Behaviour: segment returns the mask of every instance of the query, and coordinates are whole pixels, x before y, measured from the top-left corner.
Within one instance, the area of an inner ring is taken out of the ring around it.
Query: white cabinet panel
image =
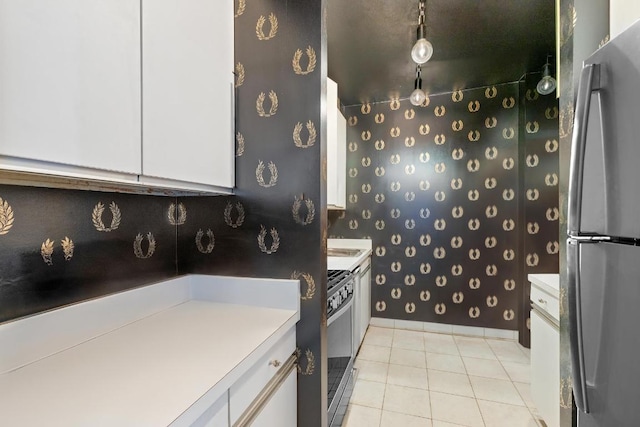
[[[282,365],[295,351],[295,330],[292,329],[254,366],[230,388],[230,418],[231,424],[234,424],[243,413],[260,393]],[[294,393],[293,398],[288,401],[288,411],[295,411],[296,394]],[[288,424],[281,423],[280,426],[284,426]],[[295,418],[292,426],[295,425]]]
[[[337,84],[330,79],[327,79],[327,204],[330,209],[344,209],[346,206],[346,120],[338,108],[338,91]]]
[[[367,258],[367,260],[362,264],[361,269],[360,285],[361,295],[360,316],[358,324],[359,326],[359,342],[362,343],[368,327],[371,317],[371,258]]]
[[[251,425],[253,427],[295,427],[297,424],[297,371],[293,369],[278,390],[272,397]]]
[[[137,174],[141,167],[140,132],[140,2],[136,0],[0,0],[0,142],[0,155],[22,159],[30,159]],[[4,158],[3,163],[12,160]]]
[[[560,405],[559,399],[560,393],[559,352],[559,330],[535,310],[531,310],[531,390],[532,398],[541,416],[549,427],[559,427]]]
[[[229,427],[229,415],[228,394],[228,390],[194,422],[191,425],[191,427]]]
[[[234,120],[233,98],[234,70],[233,0],[143,0],[142,11],[143,149],[143,175],[231,188],[234,184],[233,124]]]

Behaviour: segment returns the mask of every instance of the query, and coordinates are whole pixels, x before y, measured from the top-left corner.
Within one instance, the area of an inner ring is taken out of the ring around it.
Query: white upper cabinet
[[[147,176],[230,188],[234,186],[234,96],[234,63],[233,0],[142,0],[142,55],[143,151],[142,182]]]
[[[346,120],[338,108],[338,88],[336,83],[330,79],[327,79],[327,204],[329,209],[345,209],[346,205]]]
[[[47,162],[41,168],[52,171],[71,165],[139,175],[141,170],[140,21],[140,0],[0,0],[0,169],[20,169],[19,164],[32,160]]]

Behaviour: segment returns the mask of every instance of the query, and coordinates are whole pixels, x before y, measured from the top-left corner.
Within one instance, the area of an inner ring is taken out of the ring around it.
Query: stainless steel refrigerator
[[[568,252],[569,286],[568,291],[574,396],[577,409],[577,427],[613,427],[640,426],[640,125],[640,21],[597,51],[585,61],[580,78],[576,104],[571,160],[568,209]]]

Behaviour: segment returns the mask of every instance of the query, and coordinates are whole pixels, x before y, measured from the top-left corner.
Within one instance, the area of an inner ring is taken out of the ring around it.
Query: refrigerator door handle
[[[568,212],[568,235],[578,235],[581,229],[581,220],[582,196],[585,148],[587,135],[588,121],[591,104],[591,93],[599,89],[600,83],[600,66],[597,64],[586,64],[582,70],[581,74],[576,103],[576,107],[570,164],[569,189]]]
[[[570,239],[567,241],[568,267],[568,291],[569,323],[570,345],[571,349],[574,397],[577,408],[586,413],[589,413],[589,408],[587,396],[587,392],[583,338],[583,332],[581,302],[580,267],[579,256],[579,242]]]

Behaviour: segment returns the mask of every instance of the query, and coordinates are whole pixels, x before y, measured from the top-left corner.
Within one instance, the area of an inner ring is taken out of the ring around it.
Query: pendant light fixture
[[[547,56],[547,61],[543,67],[542,72],[542,78],[538,83],[536,88],[538,93],[542,95],[547,95],[552,93],[556,88],[556,82],[555,78],[551,74],[551,70],[550,55]]]
[[[413,61],[419,65],[426,63],[431,57],[433,53],[433,46],[426,38],[425,12],[426,6],[426,0],[419,0],[419,15],[417,33],[417,40],[412,49],[411,54]]]
[[[410,96],[410,100],[411,104],[415,106],[419,106],[423,104],[426,99],[426,94],[423,92],[422,87],[421,71],[421,67],[419,64],[416,69],[415,89]]]

